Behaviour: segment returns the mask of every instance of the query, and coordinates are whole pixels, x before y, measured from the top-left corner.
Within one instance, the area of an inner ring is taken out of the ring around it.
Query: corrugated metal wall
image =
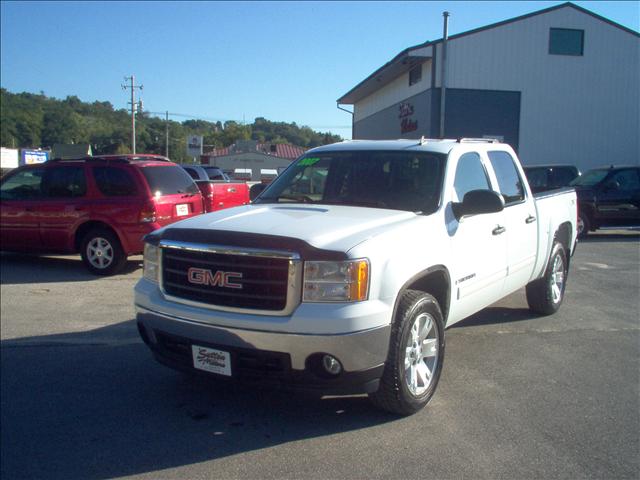
[[[521,92],[519,154],[525,164],[550,163],[574,163],[583,170],[599,165],[615,163],[638,163],[640,159],[640,38],[569,6],[501,26],[451,40],[448,49],[448,88],[498,90]],[[549,28],[567,28],[584,30],[584,56],[549,55]],[[388,91],[393,82],[382,91],[369,97],[355,107],[356,112],[374,114],[372,107],[378,105],[387,109],[389,100],[402,101],[398,96],[403,90]],[[440,71],[441,47],[436,52],[437,86],[440,87]],[[423,74],[423,81],[431,76]]]

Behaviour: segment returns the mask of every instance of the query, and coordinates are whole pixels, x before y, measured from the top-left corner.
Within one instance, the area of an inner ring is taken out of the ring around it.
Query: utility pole
[[[170,112],[166,111],[166,124],[165,137],[166,135],[165,142],[165,157],[169,158],[169,113]]]
[[[136,152],[136,144],[135,121],[135,115],[137,107],[135,100],[135,89],[143,90],[143,85],[135,85],[135,76],[131,75],[130,77],[124,77],[125,81],[130,81],[130,84],[122,85],[123,90],[130,89],[131,93],[131,111],[132,133],[132,153],[135,154]]]

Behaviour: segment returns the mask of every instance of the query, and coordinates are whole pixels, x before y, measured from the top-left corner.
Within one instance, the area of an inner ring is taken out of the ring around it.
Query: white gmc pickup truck
[[[443,366],[446,328],[525,286],[529,308],[543,315],[555,313],[563,301],[569,263],[576,244],[576,195],[572,188],[532,195],[515,152],[506,144],[482,139],[424,140],[350,141],[312,149],[296,161],[256,198],[251,204],[195,217],[159,229],[145,238],[144,275],[135,288],[137,323],[142,338],[159,362],[175,368],[247,381],[314,390],[323,394],[368,393],[375,405],[405,416],[422,408],[434,394]]]

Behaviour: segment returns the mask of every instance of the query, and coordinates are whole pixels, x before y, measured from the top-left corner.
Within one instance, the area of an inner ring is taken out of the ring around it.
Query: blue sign
[[[26,165],[42,163],[46,162],[49,158],[49,152],[40,150],[33,150],[21,149],[21,165]]]

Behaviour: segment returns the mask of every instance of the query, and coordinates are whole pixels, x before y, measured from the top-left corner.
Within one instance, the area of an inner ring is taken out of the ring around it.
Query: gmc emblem
[[[188,269],[188,282],[193,284],[202,285],[206,285],[236,289],[241,289],[244,287],[239,283],[233,283],[231,279],[242,279],[243,274],[239,272],[226,272],[218,270],[214,274],[211,270],[193,267]]]

